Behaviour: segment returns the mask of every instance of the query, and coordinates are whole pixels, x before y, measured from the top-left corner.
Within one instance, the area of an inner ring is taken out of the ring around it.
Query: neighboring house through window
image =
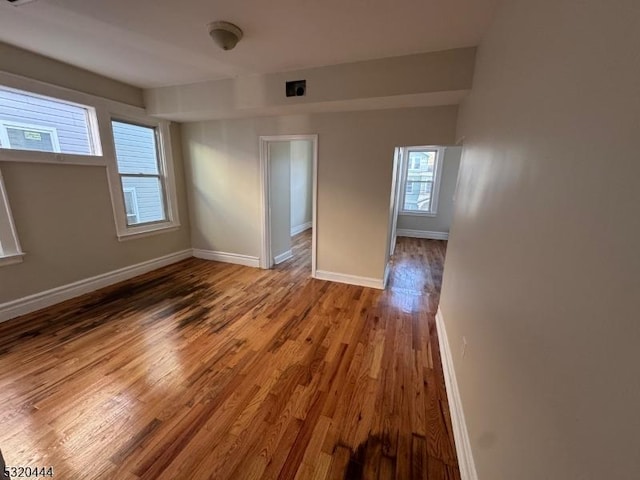
[[[95,108],[0,86],[0,148],[6,149],[93,156],[100,155],[99,139],[95,131]]]
[[[138,206],[136,191],[135,187],[125,187],[123,189],[125,208],[127,219],[127,225],[133,225],[139,223]]]
[[[149,117],[142,108],[125,105],[89,95],[6,75],[0,72],[0,142],[0,161],[93,165],[107,168],[117,236],[120,240],[178,228],[179,224],[176,192],[172,161],[169,123]],[[10,248],[7,234],[10,216],[6,200],[0,204],[2,252],[19,253],[19,248]]]
[[[441,166],[443,155],[443,149],[436,147],[405,147],[403,156],[406,160],[403,171],[402,190],[403,194],[400,214],[434,216],[437,211],[437,199],[441,174]]]
[[[60,144],[56,128],[3,120],[0,119],[0,147],[9,149],[38,151],[51,152],[60,152]]]

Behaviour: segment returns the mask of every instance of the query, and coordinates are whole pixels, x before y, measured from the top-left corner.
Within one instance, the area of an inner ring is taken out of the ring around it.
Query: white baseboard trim
[[[274,257],[274,264],[279,264],[293,257],[293,253],[292,249]]]
[[[402,229],[397,229],[397,236],[402,237],[420,238],[440,240],[448,240],[449,235],[447,232],[427,231],[418,230]]]
[[[154,259],[95,276],[18,299],[0,304],[0,322],[42,309],[50,306],[114,284],[191,257],[193,252],[189,249],[170,254]]]
[[[391,269],[391,262],[389,261],[386,266],[385,269],[383,283],[383,289],[387,289],[386,288],[388,284],[388,281]]]
[[[342,283],[379,289],[384,289],[384,278],[377,278],[363,277],[344,274],[319,270],[316,270],[315,277],[320,280],[324,280],[341,283]]]
[[[260,264],[258,257],[232,253],[199,249],[193,249],[193,256],[197,258],[227,263],[237,264],[252,267],[259,268]]]
[[[472,453],[461,400],[455,373],[452,355],[441,310],[438,308],[436,315],[436,323],[442,362],[450,411],[459,466],[462,480],[478,480]]]
[[[312,222],[307,222],[305,223],[291,228],[290,235],[293,236],[303,232],[311,228],[312,228]]]

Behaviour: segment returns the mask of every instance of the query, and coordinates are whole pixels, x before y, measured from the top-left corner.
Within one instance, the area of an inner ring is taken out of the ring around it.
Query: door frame
[[[271,254],[270,209],[270,162],[268,146],[270,142],[302,140],[312,141],[312,179],[312,267],[311,276],[316,277],[317,249],[317,202],[318,180],[318,134],[303,134],[301,135],[282,135],[260,136],[259,141],[260,171],[261,213],[261,246],[260,269],[270,269],[273,265],[273,259]]]
[[[397,239],[397,224],[399,213],[399,209],[401,198],[401,189],[404,155],[403,147],[396,147],[394,151],[393,169],[390,206],[390,234],[389,257],[394,255]]]

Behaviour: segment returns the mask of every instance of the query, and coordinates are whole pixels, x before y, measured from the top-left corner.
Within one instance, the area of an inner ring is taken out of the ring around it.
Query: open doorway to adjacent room
[[[427,241],[448,239],[454,207],[455,195],[462,150],[462,146],[402,146],[395,149],[393,162],[393,174],[390,205],[388,249],[387,255],[388,261],[387,272],[391,272],[391,266],[397,253],[396,249],[400,246],[404,255],[406,248],[426,250],[436,246]]]
[[[261,268],[269,269],[275,266],[307,269],[315,277],[316,263],[317,228],[316,227],[318,139],[317,135],[260,136],[260,152],[262,199],[262,239]]]

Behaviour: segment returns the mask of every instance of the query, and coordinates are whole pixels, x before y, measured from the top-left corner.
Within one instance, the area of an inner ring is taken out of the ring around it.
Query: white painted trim
[[[383,289],[386,289],[391,270],[391,262],[389,261],[386,265],[383,280]]]
[[[316,279],[348,284],[379,289],[384,290],[384,278],[379,278],[363,277],[339,273],[324,271],[320,270],[316,270],[316,274],[314,276]]]
[[[0,322],[42,309],[64,301],[146,273],[191,257],[192,251],[188,249],[136,264],[65,285],[5,303],[0,304]]]
[[[140,237],[147,234],[161,233],[180,226],[173,162],[170,129],[170,122],[155,119],[142,114],[138,114],[124,110],[113,109],[98,112],[98,124],[103,128],[102,139],[102,144],[107,166],[107,175],[117,236],[120,241]],[[155,129],[159,173],[158,177],[162,186],[166,220],[156,222],[128,225],[127,220],[121,176],[117,164],[115,142],[112,125],[113,120]]]
[[[243,265],[245,266],[259,268],[260,266],[260,260],[258,257],[219,251],[215,251],[199,249],[193,249],[193,256],[197,258],[227,263]]]
[[[312,228],[312,222],[307,222],[302,224],[295,227],[292,227],[291,229],[290,236],[294,236],[307,230],[311,228]]]
[[[312,214],[312,269],[311,276],[315,277],[317,265],[317,237],[318,233],[317,224],[318,169],[318,134],[304,134],[302,135],[287,135],[259,136],[259,143],[260,180],[261,208],[261,247],[260,268],[267,269],[272,268],[271,241],[269,208],[270,210],[269,191],[268,146],[268,142],[281,141],[304,140],[312,141],[313,147]]]
[[[399,215],[401,190],[401,184],[403,157],[404,150],[400,147],[396,147],[394,151],[393,168],[390,203],[390,227],[389,237],[390,245],[389,256],[392,256],[395,252],[397,240],[397,223]]]
[[[450,410],[456,448],[461,477],[462,480],[477,480],[478,478],[471,448],[469,435],[467,429],[460,394],[456,378],[452,354],[446,331],[445,324],[443,318],[442,311],[438,308],[436,315],[436,323],[443,370],[445,379],[448,402]]]
[[[447,232],[427,231],[418,230],[402,229],[398,229],[396,234],[400,237],[404,237],[419,238],[441,240],[448,240],[449,235]]]
[[[5,265],[18,263],[22,261],[23,252],[20,243],[11,210],[2,172],[0,170],[0,256],[4,258],[0,263]]]
[[[293,252],[291,249],[281,254],[274,257],[273,262],[276,265],[288,260],[293,257]]]

